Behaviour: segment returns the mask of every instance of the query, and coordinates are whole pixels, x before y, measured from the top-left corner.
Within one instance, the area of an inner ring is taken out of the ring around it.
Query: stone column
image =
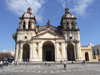
[[[28,29],[28,22],[26,22],[25,28]]]
[[[42,53],[42,46],[41,42],[39,42],[38,52],[39,60],[40,58],[42,63],[42,56],[43,58]]]
[[[63,23],[63,26],[65,30],[67,28],[66,23],[67,22]]]
[[[57,52],[56,45],[54,46],[55,54],[55,63],[57,60]]]
[[[19,60],[18,59],[18,54],[19,46],[16,42],[15,54],[15,61]]]
[[[71,29],[71,22],[69,20],[69,29]]]
[[[65,61],[67,59],[67,55],[66,52],[67,54],[66,49],[66,45],[64,41],[62,44],[62,56]]]
[[[61,59],[64,55],[63,53],[64,51],[63,47],[64,48],[63,43],[62,42],[61,45]]]
[[[30,45],[30,56],[29,61],[32,61],[32,42]]]
[[[41,46],[40,48],[41,54],[40,52],[41,56],[40,54],[41,58],[41,61],[43,61],[43,46]],[[41,43],[41,45],[42,45],[42,44]]]
[[[22,63],[23,59],[22,61],[23,53],[23,48],[20,48],[20,57],[19,61],[21,61]]]
[[[77,34],[79,42],[80,40],[80,35],[78,30]]]
[[[68,57],[67,52],[68,51],[67,48],[67,43],[65,43],[65,48],[66,52],[65,50],[66,56],[66,61],[68,61]]]
[[[55,44],[55,60],[57,63],[57,59],[59,54],[58,42]]]
[[[79,44],[81,43],[77,43],[75,44],[76,48],[76,62],[81,62],[82,60],[81,56],[81,52],[80,45]]]
[[[41,53],[40,48],[40,41],[38,44],[38,55],[39,59],[41,56],[40,51]]]
[[[21,43],[20,45],[20,57],[19,61],[21,61],[22,63],[23,59],[22,61],[23,53],[23,48]]]
[[[35,42],[33,42],[33,60],[35,56]]]

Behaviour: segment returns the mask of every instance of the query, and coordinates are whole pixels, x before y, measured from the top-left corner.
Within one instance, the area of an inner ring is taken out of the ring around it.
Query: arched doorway
[[[30,49],[29,44],[24,44],[23,47],[23,61],[27,61],[28,60],[29,61]]]
[[[67,47],[67,55],[68,61],[75,61],[74,48],[73,44],[68,44]]]
[[[88,61],[89,61],[89,56],[88,52],[85,52],[85,60]]]
[[[55,55],[54,44],[52,42],[48,41],[43,44],[43,49],[42,54],[43,58],[42,56],[43,61],[55,61]]]

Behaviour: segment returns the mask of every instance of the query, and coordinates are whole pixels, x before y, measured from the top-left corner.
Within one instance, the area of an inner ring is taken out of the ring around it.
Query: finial
[[[51,23],[50,22],[49,18],[47,23]]]
[[[27,12],[31,13],[32,9],[29,7],[27,11]]]
[[[69,11],[69,8],[65,8],[65,14],[67,13],[71,13]]]
[[[51,26],[50,21],[48,18],[47,27],[50,27]]]

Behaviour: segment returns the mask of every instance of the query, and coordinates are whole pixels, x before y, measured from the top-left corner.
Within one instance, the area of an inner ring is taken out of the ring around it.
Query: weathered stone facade
[[[27,12],[26,12],[20,17],[19,28],[17,30],[16,46],[15,61],[17,61],[21,62],[29,60],[31,62],[42,62],[48,60],[46,61],[51,61],[60,62],[62,60],[73,61],[80,62],[82,59],[81,54],[80,37],[79,31],[80,31],[77,27],[76,17],[75,19],[74,15],[71,15],[68,8],[65,9],[65,13],[62,17],[61,21],[61,25],[57,27],[51,25],[49,21],[47,23],[45,26],[41,26],[37,25],[35,17],[31,12],[32,9],[30,8],[28,8]]]

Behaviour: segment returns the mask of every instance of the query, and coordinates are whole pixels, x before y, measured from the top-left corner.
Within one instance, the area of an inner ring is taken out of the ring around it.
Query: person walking
[[[86,63],[85,59],[84,61],[83,59],[82,64],[85,65]]]
[[[62,64],[62,60],[61,58],[61,62]]]
[[[64,69],[66,69],[66,61],[64,59]]]
[[[14,65],[14,61],[12,61],[12,67]]]
[[[27,61],[26,66],[28,66],[28,58]]]
[[[16,62],[16,66],[18,66],[18,59]]]
[[[8,59],[6,62],[6,66],[8,66]]]
[[[45,66],[47,66],[47,61],[45,61]]]
[[[3,62],[1,60],[0,65],[0,66],[3,70]]]

